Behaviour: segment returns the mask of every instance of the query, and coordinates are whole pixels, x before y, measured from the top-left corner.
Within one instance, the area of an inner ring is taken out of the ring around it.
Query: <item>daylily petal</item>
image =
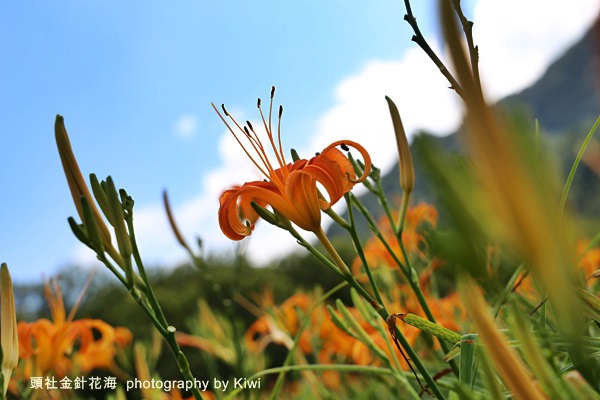
[[[280,200],[281,195],[276,187],[269,182],[257,181],[245,183],[242,187],[235,187],[226,191],[222,194],[220,199],[219,220],[220,228],[227,237],[233,240],[240,240],[249,235],[252,231],[254,227],[254,221],[248,220],[249,225],[246,225],[240,217],[240,210],[238,200],[242,196],[252,198],[263,204],[284,204],[284,201]]]
[[[314,231],[320,227],[321,219],[321,211],[315,179],[308,173],[303,170],[291,171],[286,182],[286,194],[290,201],[290,205],[296,209],[298,213],[302,218],[290,218],[290,220],[297,224],[299,227],[308,231]],[[273,207],[284,214],[283,212],[276,207]]]
[[[348,140],[340,140],[342,141],[337,141],[331,144],[324,149],[322,153],[326,153],[330,151],[337,146],[342,146],[351,147],[359,151],[363,159],[364,164],[364,168],[363,173],[359,178],[355,179],[351,179],[352,182],[357,183],[364,181],[368,176],[372,168],[372,164],[371,159],[369,154],[363,146],[356,142]]]
[[[322,184],[329,196],[329,201],[321,201],[321,208],[325,210],[338,201],[346,193],[355,185],[351,180],[354,180],[356,176],[353,168],[350,162],[339,150],[333,148],[326,152],[322,153],[310,160],[308,164],[302,171],[310,175],[317,181]]]
[[[220,199],[219,220],[220,228],[227,237],[233,240],[240,240],[249,235],[253,229],[254,225],[250,220],[247,226],[240,218],[240,213],[238,199],[242,196],[249,196],[275,208],[287,217],[294,212],[286,207],[286,201],[277,187],[270,182],[258,181],[245,183],[242,187],[227,190],[222,194]]]
[[[238,213],[241,220],[246,220],[253,226],[260,216],[256,212],[252,206],[251,202],[256,202],[259,206],[264,207],[267,205],[264,200],[255,198],[251,196],[245,194],[240,196],[239,195],[238,208]]]
[[[71,317],[65,318],[65,311],[60,288],[56,281],[51,280],[45,284],[46,297],[53,317],[52,321],[43,318],[33,322],[20,322],[18,326],[18,333],[20,352],[19,356],[23,362],[23,378],[27,379],[31,376],[44,376],[51,372],[58,378],[62,378],[75,369],[83,371],[88,371],[97,367],[109,367],[114,361],[114,356],[118,347],[122,347],[131,336],[122,330],[129,331],[124,328],[115,328],[100,320],[84,319],[73,321]],[[119,329],[119,343],[117,343],[116,329]]]
[[[232,240],[240,240],[249,234],[247,228],[238,217],[239,213],[237,207],[237,194],[239,190],[238,187],[224,191],[220,198],[220,206],[218,214],[220,228],[227,237]]]
[[[219,222],[221,229],[226,236],[233,240],[240,240],[249,235],[255,226],[251,222],[248,227],[239,217],[239,210],[238,197],[243,196],[249,196],[270,206],[301,228],[307,230],[314,230],[320,223],[320,210],[317,199],[315,179],[303,173],[294,179],[293,175],[296,171],[292,171],[286,181],[286,193],[281,193],[273,183],[261,181],[248,182],[238,189],[230,189],[221,194],[219,214]]]

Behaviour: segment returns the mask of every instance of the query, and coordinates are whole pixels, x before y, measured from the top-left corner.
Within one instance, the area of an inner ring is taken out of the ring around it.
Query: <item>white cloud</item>
[[[448,84],[425,54],[414,45],[399,61],[371,61],[353,75],[342,80],[336,87],[334,104],[318,118],[315,134],[304,149],[298,149],[301,154],[311,154],[322,149],[334,140],[354,140],[366,146],[377,166],[388,168],[396,162],[396,147],[390,118],[384,96],[389,95],[398,106],[406,129],[410,137],[418,129],[425,129],[441,133],[451,132],[460,120],[460,109],[457,96],[447,88]],[[493,100],[522,88],[536,80],[552,59],[583,34],[598,12],[597,0],[579,0],[576,6],[567,6],[557,0],[506,0],[501,2],[479,1],[475,10],[475,39],[481,50],[480,63],[485,85]],[[229,132],[224,132],[219,144],[220,166],[206,173],[202,183],[202,193],[181,203],[180,199],[172,199],[175,215],[185,236],[191,241],[196,235],[200,235],[209,251],[234,252],[236,246],[219,231],[217,219],[218,199],[222,191],[232,184],[241,184],[240,179],[261,179],[258,174],[251,177],[238,171],[249,171],[250,163]],[[136,225],[142,253],[149,263],[165,263],[183,259],[186,255],[178,247],[168,227],[162,205],[145,206],[137,212]],[[290,235],[261,220],[251,237],[247,249],[249,257],[256,262],[264,262],[286,254],[299,247]],[[191,136],[197,129],[196,117],[184,114],[176,123],[176,132],[183,137]],[[431,40],[430,45],[435,48],[440,47]],[[232,115],[242,115],[236,111]]]
[[[551,60],[557,58],[568,46],[581,37],[598,16],[600,5],[597,0],[580,0],[568,3],[558,0],[506,0],[502,1],[478,1],[474,14],[474,34],[476,43],[480,49],[480,64],[487,91],[491,98],[496,99],[520,90],[529,85],[539,78]]]
[[[402,60],[395,62],[371,61],[358,73],[343,80],[336,88],[336,104],[318,120],[317,133],[313,138],[310,148],[319,150],[335,140],[344,139],[354,140],[360,143],[369,151],[375,164],[385,169],[397,162],[396,143],[388,107],[385,98],[386,94],[397,104],[406,131],[410,137],[420,128],[442,133],[449,133],[460,121],[460,112],[458,99],[445,80],[422,51],[413,48],[408,50]]]
[[[193,136],[197,133],[198,123],[197,117],[193,115],[189,114],[184,114],[179,117],[176,121],[174,125],[174,131],[177,136],[181,138],[189,138]]]

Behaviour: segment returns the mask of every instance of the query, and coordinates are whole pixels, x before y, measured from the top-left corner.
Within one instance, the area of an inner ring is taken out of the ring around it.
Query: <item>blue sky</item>
[[[234,183],[257,178],[210,107],[210,102],[223,103],[240,119],[255,119],[256,97],[268,98],[271,85],[277,86],[276,103],[284,105],[284,144],[304,151],[305,158],[322,149],[327,140],[382,135],[389,130],[382,94],[392,94],[405,111],[408,128],[431,128],[441,133],[450,132],[460,117],[460,108],[435,69],[410,40],[412,33],[402,18],[405,12],[401,1],[359,2],[336,1],[280,2],[137,1],[119,2],[93,1],[25,1],[0,3],[0,183],[3,193],[0,203],[0,261],[7,262],[16,281],[36,281],[70,262],[90,262],[94,256],[71,235],[65,218],[75,214],[54,142],[53,127],[55,114],[63,115],[82,171],[103,177],[110,175],[135,198],[140,246],[149,263],[172,263],[185,257],[168,231],[160,204],[161,190],[168,189],[175,211],[188,238],[200,233],[209,251],[230,252],[233,248],[215,227],[219,191]],[[598,9],[596,2],[584,0],[575,10],[540,14],[534,7],[523,6],[514,21],[497,21],[503,14],[494,6],[473,0],[466,2],[467,13],[482,25],[476,37],[482,49],[482,66],[494,79],[487,80],[494,99],[532,82],[549,62],[584,31]],[[292,242],[264,223],[250,252],[258,262],[286,252]],[[435,1],[414,1],[413,10],[426,34],[436,46]],[[394,158],[385,139],[377,139],[371,148],[378,165],[390,166]],[[504,2],[504,11],[519,1]],[[506,38],[519,34],[518,44]]]

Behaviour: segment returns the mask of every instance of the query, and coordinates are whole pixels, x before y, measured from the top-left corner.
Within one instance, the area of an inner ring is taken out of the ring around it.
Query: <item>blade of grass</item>
[[[560,215],[562,215],[565,207],[566,201],[573,179],[576,171],[582,158],[585,151],[589,143],[595,132],[600,124],[600,115],[595,122],[593,126],[587,135],[577,155],[567,179],[564,187],[559,207]]]

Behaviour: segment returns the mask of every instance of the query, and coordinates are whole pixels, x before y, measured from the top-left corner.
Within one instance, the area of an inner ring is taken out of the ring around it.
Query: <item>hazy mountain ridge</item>
[[[498,102],[498,106],[530,115],[532,128],[536,118],[539,122],[541,131],[548,134],[552,146],[557,149],[561,158],[559,167],[563,172],[565,179],[571,167],[576,153],[589,130],[600,113],[600,17],[581,39],[567,50],[547,68],[546,72],[531,86]],[[575,199],[573,206],[583,216],[600,216],[600,204],[589,201],[590,196],[600,196],[600,178],[582,163],[579,168],[571,188],[571,199]],[[433,185],[425,175],[423,166],[417,155],[414,159],[416,182],[412,197],[412,203],[423,201],[435,203],[435,197],[431,189]],[[382,178],[382,184],[390,200],[399,200],[401,196],[399,184],[399,171],[397,165]],[[432,143],[451,153],[462,152],[458,134],[454,133],[444,137],[431,137]],[[361,196],[361,201],[378,217],[381,213],[375,197],[368,193]],[[337,225],[333,225],[328,232],[334,236],[344,233]],[[365,219],[359,216],[360,232],[368,233]],[[418,135],[428,135],[425,131]]]

